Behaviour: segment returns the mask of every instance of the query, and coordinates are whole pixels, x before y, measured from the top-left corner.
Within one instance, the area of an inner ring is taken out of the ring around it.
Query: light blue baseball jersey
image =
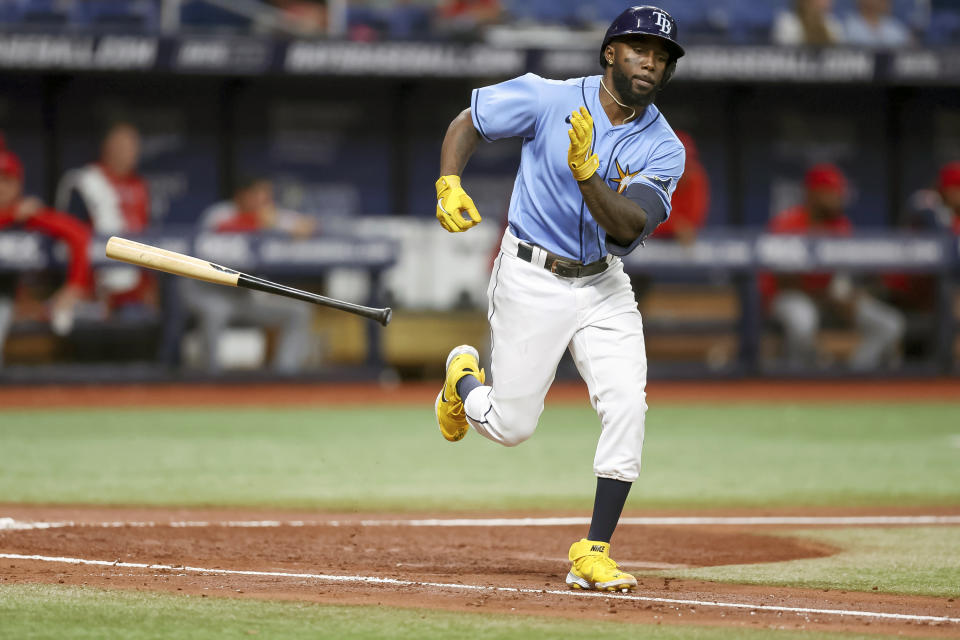
[[[586,263],[601,259],[608,253],[624,255],[634,249],[640,239],[628,247],[619,246],[612,239],[608,242],[604,231],[593,218],[585,204],[567,163],[569,115],[585,105],[594,120],[593,148],[600,160],[598,173],[610,187],[636,201],[650,200],[651,191],[658,195],[668,217],[671,197],[683,172],[685,154],[683,146],[658,109],[653,104],[631,122],[616,126],[611,124],[599,101],[600,75],[561,81],[549,80],[530,73],[502,83],[476,89],[472,92],[471,111],[474,127],[488,141],[515,136],[523,138],[521,161],[509,207],[508,224],[515,236],[559,255]],[[644,230],[645,238],[653,228]]]

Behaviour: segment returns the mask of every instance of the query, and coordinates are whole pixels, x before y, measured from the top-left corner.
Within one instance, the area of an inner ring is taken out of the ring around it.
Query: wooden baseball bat
[[[325,306],[373,319],[385,327],[392,319],[392,310],[388,308],[374,308],[339,300],[304,291],[245,274],[223,266],[194,257],[114,236],[109,239],[106,246],[106,257],[135,265],[212,283],[263,291]]]

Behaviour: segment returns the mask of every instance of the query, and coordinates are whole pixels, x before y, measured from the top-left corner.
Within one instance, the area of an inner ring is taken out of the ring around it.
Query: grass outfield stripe
[[[166,526],[177,528],[203,528],[207,527],[248,528],[298,527],[313,526],[366,526],[457,527],[503,527],[570,526],[589,525],[591,519],[583,517],[553,517],[549,518],[471,518],[407,519],[343,521],[339,520],[287,521],[268,520],[258,521],[173,521],[168,523],[149,521],[121,521],[90,523],[69,521],[49,522],[30,522],[18,521],[11,518],[0,518],[0,530],[32,530],[74,527],[115,528],[128,527],[132,528]],[[833,517],[806,516],[798,517],[631,517],[621,518],[618,525],[667,526],[709,526],[726,525],[749,526],[788,525],[815,525],[832,526],[960,524],[960,515],[920,515],[916,516],[867,516]]]
[[[82,504],[190,507],[254,507],[271,509],[260,517],[273,518],[278,509],[319,512],[328,519],[360,510],[377,513],[376,518],[459,517],[490,513],[517,515],[583,515],[594,497],[591,458],[597,435],[584,425],[596,424],[596,413],[587,406],[546,409],[536,438],[513,450],[495,447],[483,438],[468,438],[453,448],[436,435],[428,410],[401,407],[367,408],[168,410],[130,412],[113,410],[0,412],[0,495],[5,503],[74,505]],[[857,508],[821,515],[870,515],[871,507],[906,506],[914,513],[941,513],[960,504],[960,466],[949,438],[957,434],[957,405],[826,406],[660,407],[650,412],[643,475],[628,504],[628,515],[818,515],[809,511],[789,513],[790,506]],[[732,511],[744,507],[777,511]],[[63,519],[85,519],[71,513]]]
[[[569,591],[530,589],[514,587],[496,587],[480,585],[410,581],[372,576],[353,576],[318,574],[219,569],[153,564],[95,560],[76,558],[0,553],[0,558],[18,560],[28,560],[54,563],[165,570],[216,575],[238,575],[311,579],[334,582],[352,582],[400,586],[431,587],[461,590],[505,592],[523,594],[546,594],[570,597],[596,597],[692,606],[702,606],[745,609],[789,613],[864,617],[915,622],[946,623],[960,624],[960,618],[851,610],[803,608],[753,604],[664,598],[585,591]]]

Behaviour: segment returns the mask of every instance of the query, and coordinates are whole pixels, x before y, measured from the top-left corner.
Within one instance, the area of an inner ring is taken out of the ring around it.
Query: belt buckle
[[[553,259],[550,265],[549,269],[551,273],[555,275],[557,274],[557,269],[559,264],[559,260]]]

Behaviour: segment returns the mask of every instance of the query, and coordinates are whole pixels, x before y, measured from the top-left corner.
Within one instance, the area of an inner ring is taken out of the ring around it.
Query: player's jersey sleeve
[[[533,138],[536,128],[537,120],[540,110],[540,94],[545,79],[531,73],[498,84],[479,88],[473,91],[471,99],[471,114],[474,126],[481,135],[488,141],[509,137]]]
[[[681,143],[674,138],[663,142],[655,148],[649,160],[623,192],[625,196],[643,208],[647,212],[648,220],[642,233],[628,245],[621,245],[608,236],[606,242],[607,251],[615,255],[626,256],[655,231],[657,226],[669,217],[671,209],[671,200],[679,180],[683,173],[685,161],[685,152]]]

